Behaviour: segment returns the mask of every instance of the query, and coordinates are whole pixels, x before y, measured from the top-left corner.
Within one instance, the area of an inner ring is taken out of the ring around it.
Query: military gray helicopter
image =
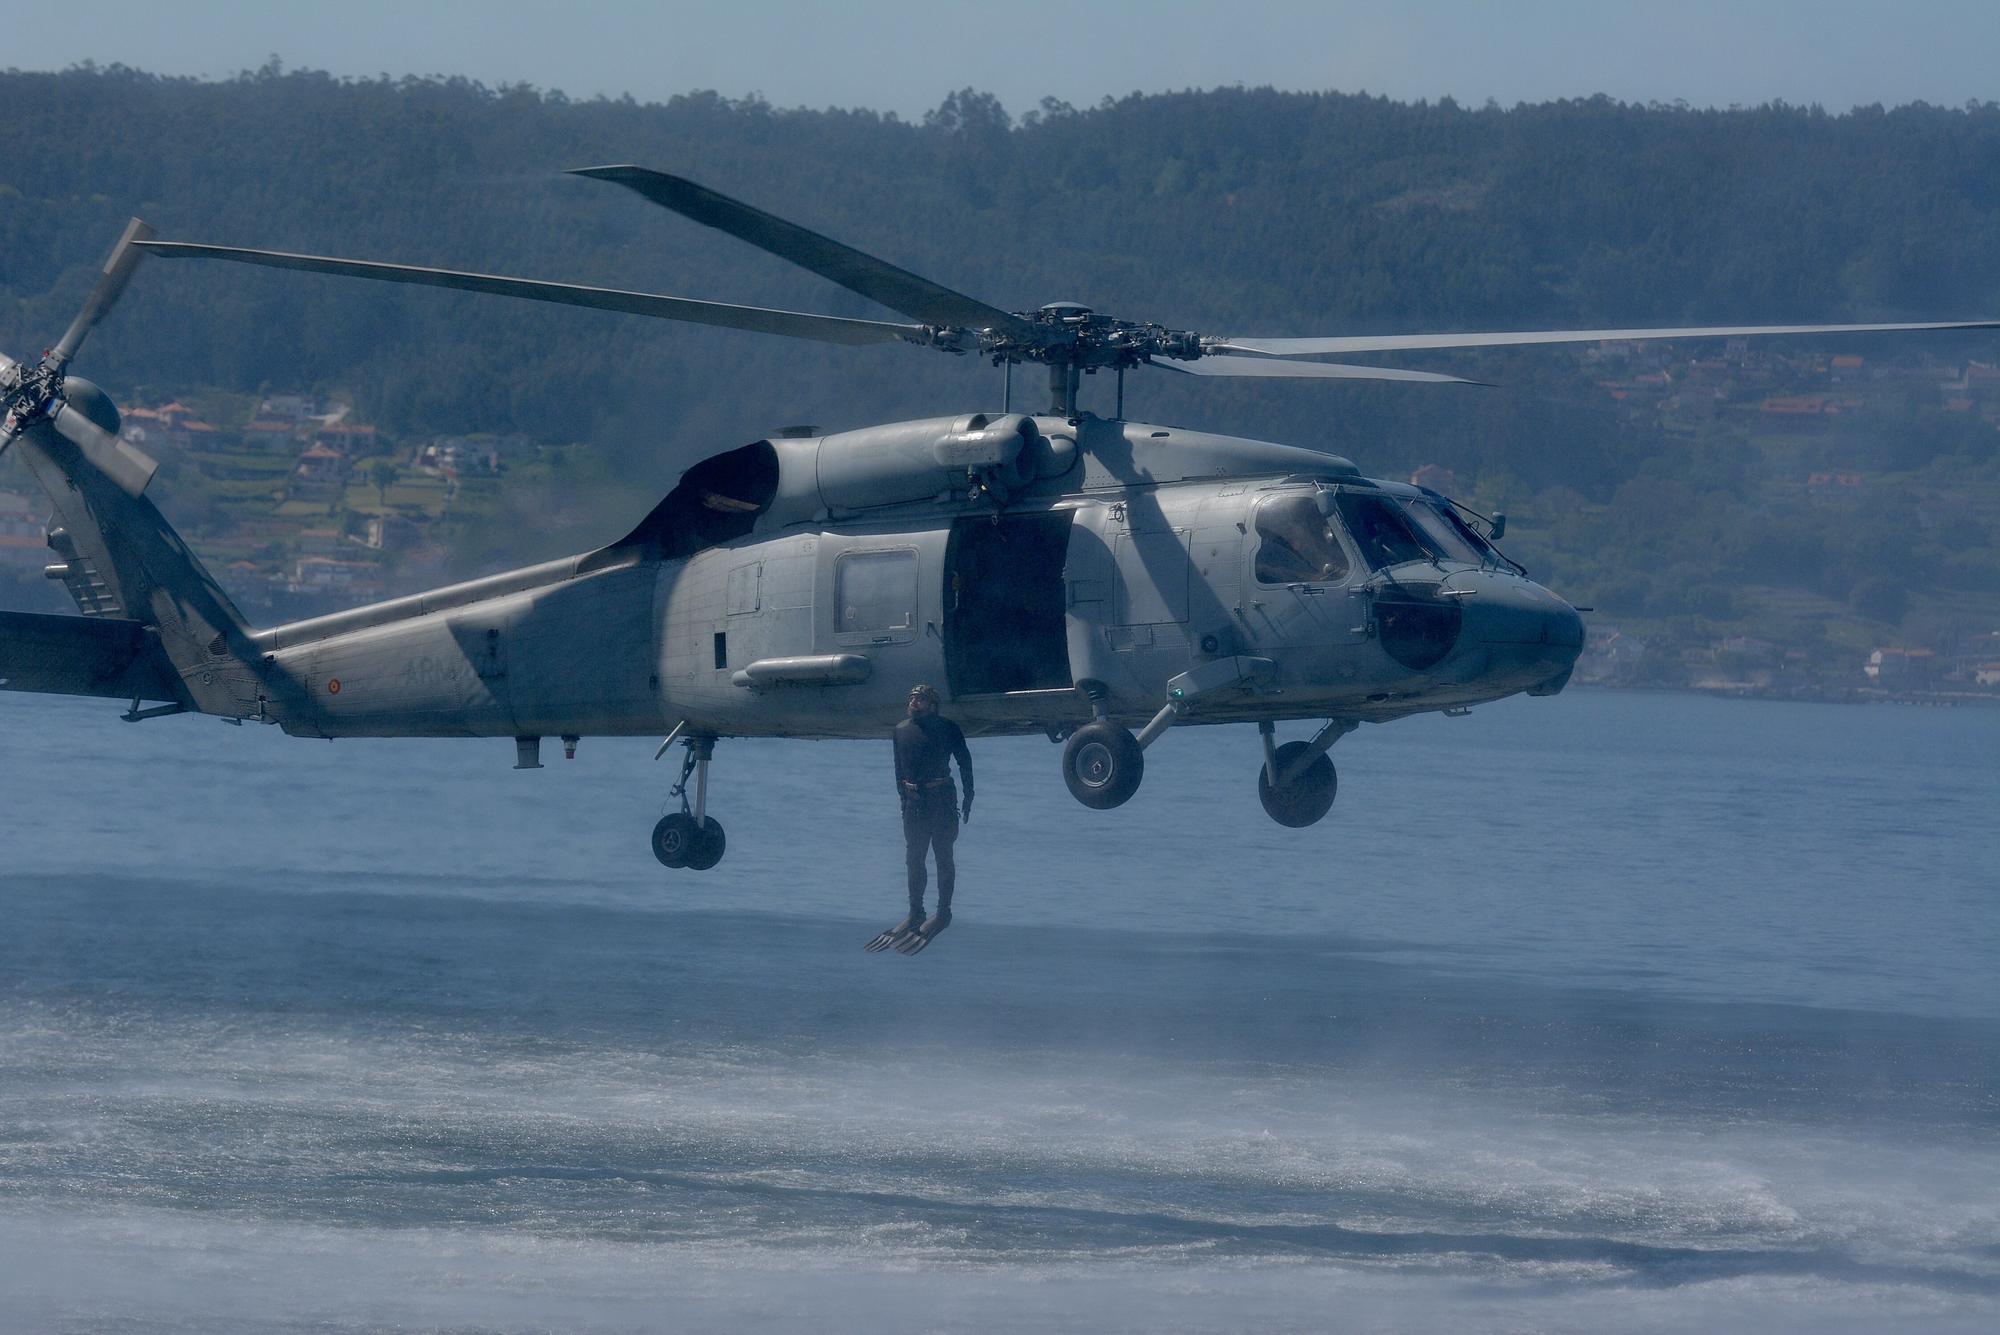
[[[954,716],[972,736],[1044,734],[1061,743],[1063,780],[1086,807],[1117,808],[1140,788],[1147,748],[1174,725],[1254,723],[1261,737],[1258,795],[1280,825],[1307,827],[1328,814],[1338,787],[1328,748],[1361,724],[1563,690],[1585,639],[1580,614],[1497,550],[1505,518],[1483,516],[1428,488],[1364,477],[1352,462],[1317,450],[1123,420],[1123,375],[1143,367],[1206,376],[1472,383],[1446,374],[1298,358],[1586,341],[1997,328],[1997,321],[1291,338],[1228,338],[1111,318],[1070,302],[1011,314],[681,178],[630,165],[580,171],[792,262],[905,316],[910,323],[851,319],[441,269],[159,240],[136,219],[113,250],[93,295],[59,343],[33,366],[0,358],[0,449],[17,446],[55,506],[46,537],[82,617],[0,613],[0,688],[128,699],[131,722],[189,711],[278,725],[293,736],[513,737],[517,768],[538,768],[543,737],[665,734],[685,748],[673,810],[653,828],[652,850],[667,867],[711,868],[727,841],[708,805],[710,763],[720,737],[882,738],[915,681],[941,683]],[[144,257],[201,258],[479,292],[844,344],[894,342],[989,359],[1009,376],[1003,408],[826,434],[791,428],[699,461],[633,531],[596,551],[270,629],[253,629],[144,494],[156,464],[124,441],[111,399],[67,367]],[[1050,392],[1045,412],[1012,412],[1012,367],[1046,366]],[[1100,419],[1077,405],[1082,376],[1115,375],[1118,412]],[[1315,720],[1311,737],[1277,743],[1277,723]]]

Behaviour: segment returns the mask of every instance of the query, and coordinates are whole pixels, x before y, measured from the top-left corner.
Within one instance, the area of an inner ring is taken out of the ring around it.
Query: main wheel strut
[[[679,798],[681,810],[664,815],[652,831],[652,847],[657,860],[663,865],[675,869],[708,870],[717,865],[726,850],[726,836],[720,822],[706,814],[706,805],[709,768],[716,738],[708,735],[688,735],[681,740],[686,750],[679,779],[670,791],[670,798]],[[694,798],[690,804],[688,789],[691,775],[694,782]]]
[[[1326,752],[1336,742],[1359,725],[1353,720],[1330,720],[1311,740],[1276,744],[1274,724],[1266,720],[1258,724],[1265,760],[1257,778],[1260,803],[1274,821],[1291,828],[1305,828],[1324,818],[1337,796],[1338,776]]]

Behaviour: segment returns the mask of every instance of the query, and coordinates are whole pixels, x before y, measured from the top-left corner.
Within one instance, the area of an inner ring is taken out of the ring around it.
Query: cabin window
[[[843,635],[887,636],[914,630],[918,587],[918,562],[915,550],[849,552],[840,557],[835,567],[836,630]]]
[[[1328,519],[1319,512],[1313,494],[1296,494],[1274,497],[1264,502],[1256,512],[1256,527],[1259,540],[1255,563],[1257,581],[1267,584],[1344,582],[1349,572],[1349,560]]]

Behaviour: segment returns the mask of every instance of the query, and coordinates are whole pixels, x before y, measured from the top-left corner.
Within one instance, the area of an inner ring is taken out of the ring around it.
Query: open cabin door
[[[1072,684],[1067,637],[1064,571],[1073,511],[960,518],[952,527],[946,557],[944,612],[945,659],[952,698],[1069,688]]]

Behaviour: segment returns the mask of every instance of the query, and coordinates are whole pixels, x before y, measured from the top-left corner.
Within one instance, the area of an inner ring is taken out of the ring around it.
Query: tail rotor
[[[142,494],[157,469],[157,462],[120,439],[117,414],[108,397],[92,383],[65,373],[85,339],[116,303],[145,252],[139,244],[154,238],[154,230],[140,219],[132,219],[106,261],[92,293],[58,343],[31,366],[0,355],[0,455],[23,433],[42,421],[73,444],[86,459],[132,497]]]

